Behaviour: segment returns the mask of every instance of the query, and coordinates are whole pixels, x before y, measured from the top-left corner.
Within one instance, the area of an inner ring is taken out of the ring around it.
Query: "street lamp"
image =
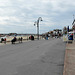
[[[43,21],[41,17],[39,17],[37,21],[34,22],[34,26],[37,25],[37,38],[39,41],[39,21]]]

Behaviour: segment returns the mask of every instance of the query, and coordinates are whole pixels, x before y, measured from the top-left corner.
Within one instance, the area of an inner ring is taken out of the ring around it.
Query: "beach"
[[[22,37],[23,39],[23,41],[31,40],[29,39],[30,35],[19,35],[17,36],[8,36],[0,37],[0,42],[1,42],[1,38],[5,39],[6,37],[6,42],[11,42],[11,40],[15,37],[18,39]],[[37,39],[37,36],[35,34],[34,39]],[[41,37],[42,36],[38,37],[41,38]],[[0,44],[1,44],[2,43],[0,43]]]

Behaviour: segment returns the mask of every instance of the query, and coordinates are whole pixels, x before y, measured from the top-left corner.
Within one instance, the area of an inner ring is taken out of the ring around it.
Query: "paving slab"
[[[64,68],[63,75],[75,75],[75,42],[71,43],[73,44],[66,44],[66,51],[65,55]]]
[[[28,42],[24,42],[20,44],[21,43],[12,45],[11,44],[7,44],[3,46],[0,46],[0,75],[63,75],[64,61],[65,49],[65,45],[62,40],[63,39],[55,39],[51,40],[37,40]]]

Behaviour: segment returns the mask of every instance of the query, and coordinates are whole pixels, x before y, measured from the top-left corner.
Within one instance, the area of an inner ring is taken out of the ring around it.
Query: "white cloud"
[[[66,25],[72,24],[69,22],[72,22],[73,19],[68,20],[70,19],[67,18],[71,18],[74,13],[73,13],[75,10],[75,4],[74,0],[68,0],[70,1],[66,0],[0,0],[0,25],[2,25],[1,27],[2,29],[0,30],[1,32],[4,26],[8,26],[10,27],[10,32],[12,28],[15,24],[16,29],[18,27],[19,28],[23,31],[24,31],[23,28],[24,30],[23,26],[24,27],[26,28],[26,32],[30,32],[28,31],[32,32],[32,28],[34,32],[35,28],[34,30],[35,27],[34,26],[33,27],[34,23],[38,18],[38,17],[42,17],[43,21],[44,22],[40,22],[41,29],[44,30],[45,27],[46,29],[45,28],[46,32],[48,28],[49,31],[49,29],[53,29],[58,27],[60,28]],[[14,30],[20,32],[18,28],[18,31],[17,29]],[[8,29],[6,28],[8,27],[4,28],[6,30]],[[41,31],[40,31],[41,33],[43,32]],[[63,21],[62,19],[63,16]]]

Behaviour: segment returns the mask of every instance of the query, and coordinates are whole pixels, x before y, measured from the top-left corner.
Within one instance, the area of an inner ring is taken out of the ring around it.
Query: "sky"
[[[41,17],[43,21],[40,21],[39,19],[39,30],[40,34],[43,33],[50,31],[54,29],[63,29],[64,26],[70,26],[70,28],[72,27],[72,23],[74,19],[74,16],[72,15],[75,15],[75,4],[74,0],[0,0],[0,33],[35,33],[36,35],[37,31],[37,26],[38,25],[34,26],[35,21],[37,21],[39,17]]]

